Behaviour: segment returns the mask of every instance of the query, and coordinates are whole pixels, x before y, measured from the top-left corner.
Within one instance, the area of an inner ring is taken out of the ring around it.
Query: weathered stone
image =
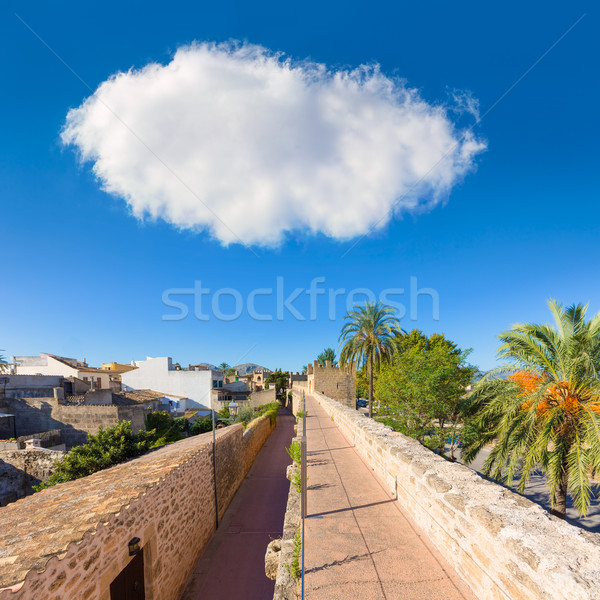
[[[464,514],[466,510],[466,502],[465,497],[459,494],[453,493],[448,493],[444,495],[444,500],[454,508],[458,510]]]
[[[490,533],[495,536],[500,532],[504,524],[502,519],[498,516],[492,513],[487,507],[479,505],[470,508],[469,511],[470,516],[472,517]]]
[[[268,544],[265,556],[265,574],[269,579],[276,580],[279,563],[279,559],[282,546],[282,539],[275,539]]]
[[[0,600],[62,600],[67,598],[97,600],[108,598],[110,584],[129,562],[128,543],[133,537],[139,537],[147,563],[146,568],[153,596],[162,600],[178,600],[198,557],[214,533],[215,515],[212,437],[211,433],[182,440],[130,461],[77,480],[54,486],[0,509]],[[217,431],[217,479],[220,513],[224,511],[247,473],[256,455],[273,429],[268,417],[261,417],[244,433],[240,424]]]
[[[600,600],[600,535],[583,532],[560,519],[552,517],[538,505],[492,482],[487,481],[467,467],[444,460],[414,440],[394,432],[321,394],[315,394],[322,407],[332,418],[363,459],[380,479],[388,484],[393,478],[397,483],[397,501],[469,585],[479,600]],[[451,490],[441,491],[450,484]]]
[[[443,493],[447,492],[452,489],[452,485],[445,480],[437,474],[429,474],[426,478],[429,487],[439,493]]]
[[[532,570],[536,571],[540,562],[540,558],[529,548],[523,545],[522,541],[514,539],[509,539],[507,542],[508,547],[513,553],[517,557],[527,564]]]

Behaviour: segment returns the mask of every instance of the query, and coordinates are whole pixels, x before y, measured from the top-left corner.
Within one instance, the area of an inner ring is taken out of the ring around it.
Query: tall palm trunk
[[[567,481],[568,481],[567,465],[565,464],[563,468],[563,472],[562,477],[557,490],[556,497],[556,501],[552,507],[551,512],[554,515],[565,520],[566,514]]]
[[[372,352],[369,357],[369,418],[373,418],[373,357]]]

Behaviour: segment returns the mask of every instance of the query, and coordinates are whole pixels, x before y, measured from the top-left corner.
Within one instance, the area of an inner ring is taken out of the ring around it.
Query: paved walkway
[[[309,517],[306,521],[305,545],[306,567],[306,598],[310,600],[358,599],[407,600],[472,600],[473,596],[450,567],[405,515],[344,437],[337,426],[313,398],[307,397],[307,431],[308,491],[307,504]]]
[[[294,418],[287,410],[280,410],[276,427],[267,440],[227,510],[220,525],[196,566],[181,600],[273,600],[274,582],[265,576],[264,557],[268,543],[273,539],[281,537],[290,482],[286,479],[286,467],[292,462],[285,449],[293,437]]]

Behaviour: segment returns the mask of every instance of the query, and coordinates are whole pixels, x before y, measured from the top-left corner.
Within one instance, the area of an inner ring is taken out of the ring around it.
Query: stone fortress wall
[[[0,600],[63,600],[67,598],[91,600],[110,600],[110,584],[130,562],[128,543],[133,537],[139,537],[143,555],[146,600],[179,600],[193,568],[215,530],[215,515],[212,432],[174,443],[135,459],[78,480],[54,486],[0,509]],[[261,447],[273,429],[268,416],[258,418],[244,433],[240,423],[217,431],[217,477],[219,512],[222,516]]]
[[[63,456],[65,452],[38,448],[29,449],[0,450],[0,507],[30,494],[33,486],[47,480],[53,472],[53,466],[55,461]]]
[[[552,516],[541,507],[520,495],[481,477],[468,467],[447,461],[424,447],[418,442],[374,421],[316,391],[314,396],[339,427],[344,435],[413,520],[471,588],[479,600],[600,600],[600,535],[587,532]],[[297,411],[304,386],[294,388],[293,410]]]
[[[316,359],[312,364],[307,365],[307,390],[309,393],[316,392],[320,392],[348,407],[355,408],[356,398],[356,367],[354,363],[346,368],[333,366],[331,361],[327,361],[323,367]],[[292,382],[295,387],[303,382]]]
[[[144,428],[144,420],[145,412],[142,406],[92,405],[94,404],[78,405],[62,404],[57,397],[31,397],[29,398],[10,398],[0,399],[0,412],[14,414],[16,418],[17,436],[29,435],[56,429],[60,429],[64,443],[69,447],[85,443],[88,435],[97,433],[100,427],[104,428],[115,425],[124,420],[131,420],[134,433]]]

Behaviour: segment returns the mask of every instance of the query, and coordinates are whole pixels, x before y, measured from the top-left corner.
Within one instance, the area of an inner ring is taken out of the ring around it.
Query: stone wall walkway
[[[305,596],[310,600],[358,599],[407,600],[473,600],[473,596],[452,569],[403,513],[394,498],[390,496],[315,399],[307,395],[307,435],[308,489],[307,504],[309,517],[306,521],[305,555],[306,559]]]
[[[266,577],[264,558],[268,543],[273,539],[281,537],[290,482],[286,479],[286,468],[292,462],[286,451],[294,434],[295,418],[286,410],[280,410],[277,425],[265,443],[227,510],[215,534],[195,567],[181,600],[273,600],[274,582]]]

